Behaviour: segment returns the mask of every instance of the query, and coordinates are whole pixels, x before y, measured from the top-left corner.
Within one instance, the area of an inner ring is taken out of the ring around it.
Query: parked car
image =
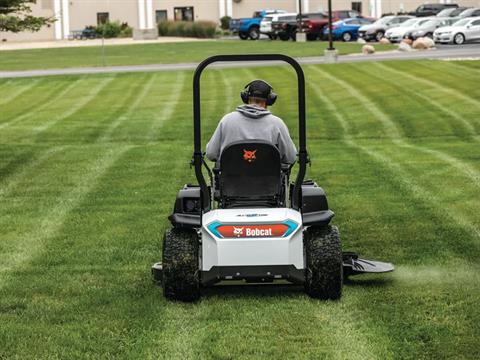
[[[249,38],[253,40],[257,40],[260,36],[260,24],[263,18],[271,14],[286,13],[286,11],[282,10],[263,10],[259,11],[255,11],[252,18],[233,19],[230,22],[230,32],[238,34],[241,39],[245,40]]]
[[[459,17],[460,13],[470,8],[466,7],[459,7],[457,8],[447,8],[439,12],[436,16],[439,17]]]
[[[291,27],[293,26],[297,26],[298,22],[296,14],[295,16],[286,16],[278,19],[278,21],[272,21],[271,25],[272,29],[272,31],[275,35],[277,37],[285,41],[290,39],[290,35]]]
[[[460,13],[459,16],[460,18],[475,17],[480,16],[480,8],[469,8]]]
[[[358,37],[363,39],[367,41],[374,40],[378,41],[384,37],[386,31],[391,28],[395,27],[408,20],[413,17],[406,15],[401,15],[399,16],[386,16],[379,19],[373,23],[368,25],[364,25],[359,28],[358,33]]]
[[[276,14],[272,14],[267,16],[263,18],[260,24],[260,33],[263,34],[267,35],[271,40],[273,40],[277,38],[277,33],[273,30],[272,25],[272,23],[278,22],[282,22],[282,20],[292,18],[296,18],[297,14],[295,13],[280,13]]]
[[[434,42],[447,43],[462,44],[467,41],[480,40],[480,16],[478,17],[461,19],[454,23],[453,25],[437,29],[434,33]]]
[[[415,40],[420,37],[429,37],[433,39],[433,34],[435,30],[442,27],[449,26],[458,21],[458,18],[454,18],[448,17],[447,18],[433,17],[416,28],[412,30],[405,33],[404,38],[408,38],[412,40]]]
[[[371,24],[372,20],[364,18],[354,18],[350,19],[340,20],[332,24],[332,37],[335,39],[340,39],[346,42],[356,39],[358,36],[358,30],[362,25]],[[329,28],[327,26],[324,31],[324,36],[328,37],[329,32]]]
[[[360,13],[354,10],[334,10],[336,11],[332,11],[332,20],[335,21],[352,18],[363,17]]]
[[[417,17],[428,17],[437,15],[439,12],[447,8],[458,8],[458,4],[444,4],[435,3],[431,4],[425,4],[421,5],[414,11],[408,14]]]
[[[318,39],[318,38],[323,36],[324,27],[328,26],[329,21],[328,14],[320,12],[316,13],[306,14],[308,15],[302,19],[301,26],[303,32],[306,33],[307,40],[313,41]]]
[[[413,18],[406,21],[397,27],[392,28],[386,31],[385,36],[390,42],[400,42],[404,37],[407,32],[411,32],[415,30],[421,26],[421,25],[430,20],[430,18]]]
[[[280,39],[285,41],[290,39],[295,40],[296,38],[296,33],[298,28],[299,18],[300,15],[293,17],[286,17],[282,23],[272,23],[272,27],[277,34]],[[304,25],[308,27],[309,21],[316,21],[316,27],[319,27],[320,21],[328,23],[328,19],[325,19],[325,13],[303,13],[302,16],[302,24],[306,24]],[[313,34],[317,31],[316,28],[312,28],[309,33],[307,31],[308,38],[312,39],[313,38]],[[312,35],[308,35],[310,32]]]

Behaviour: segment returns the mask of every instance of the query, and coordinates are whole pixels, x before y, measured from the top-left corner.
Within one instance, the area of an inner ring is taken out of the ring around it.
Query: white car
[[[389,41],[394,42],[399,42],[403,39],[406,34],[414,31],[422,25],[431,19],[430,17],[425,17],[421,18],[413,18],[404,22],[400,26],[389,29],[385,34],[385,36]]]
[[[271,14],[263,18],[260,24],[260,33],[263,34],[268,35],[270,39],[274,40],[277,36],[272,29],[272,22],[282,21],[282,18],[292,17],[292,16],[296,17],[298,15],[295,13],[281,13],[279,14]]]
[[[440,28],[452,25],[460,19],[448,17],[444,18],[438,17],[432,18],[426,22],[421,25],[414,30],[405,34],[405,37],[414,40],[421,37],[429,37],[433,39],[433,35],[434,31]]]
[[[450,26],[443,27],[438,29],[434,33],[434,42],[446,43],[463,44],[465,41],[480,40],[480,16],[478,17],[461,19]]]

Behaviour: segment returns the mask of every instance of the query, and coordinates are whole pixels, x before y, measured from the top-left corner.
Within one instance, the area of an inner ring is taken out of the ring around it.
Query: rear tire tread
[[[329,300],[335,300],[340,298],[342,294],[343,278],[343,266],[341,244],[338,228],[330,225],[323,227],[311,227],[306,230],[304,238],[305,243],[306,257],[305,290],[308,295],[314,298]]]
[[[163,277],[162,282],[165,298],[172,300],[178,300],[188,302],[197,301],[200,297],[200,283],[199,260],[199,243],[197,235],[194,230],[186,229],[173,228],[165,232],[163,247]]]

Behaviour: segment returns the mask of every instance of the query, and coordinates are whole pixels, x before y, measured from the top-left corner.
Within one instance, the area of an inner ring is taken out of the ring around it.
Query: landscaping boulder
[[[412,51],[412,47],[407,43],[402,41],[399,45],[398,48],[399,51]]]
[[[381,44],[391,44],[391,43],[388,39],[384,37],[385,38],[383,38],[378,42]]]
[[[411,39],[407,38],[404,39],[403,40],[402,38],[401,43],[405,43],[411,46],[413,42]]]
[[[375,48],[371,45],[364,45],[362,48],[362,53],[365,55],[374,54],[375,52]]]
[[[366,41],[364,39],[360,38],[358,38],[357,41],[357,43],[362,44],[366,44]]]
[[[414,42],[412,46],[413,48],[424,49],[429,49],[435,47],[435,43],[432,38],[426,37],[422,37],[420,38],[419,38]]]
[[[419,38],[415,40],[412,45],[412,48],[416,50],[424,50],[428,49],[428,45],[423,41],[423,38]]]

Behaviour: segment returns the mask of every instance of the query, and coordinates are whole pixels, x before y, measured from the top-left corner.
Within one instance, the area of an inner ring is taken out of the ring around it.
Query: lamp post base
[[[336,63],[338,60],[338,50],[334,49],[328,49],[324,50],[324,62],[327,63]]]
[[[299,42],[306,42],[307,40],[306,33],[302,32],[297,32],[296,35],[296,41]]]

